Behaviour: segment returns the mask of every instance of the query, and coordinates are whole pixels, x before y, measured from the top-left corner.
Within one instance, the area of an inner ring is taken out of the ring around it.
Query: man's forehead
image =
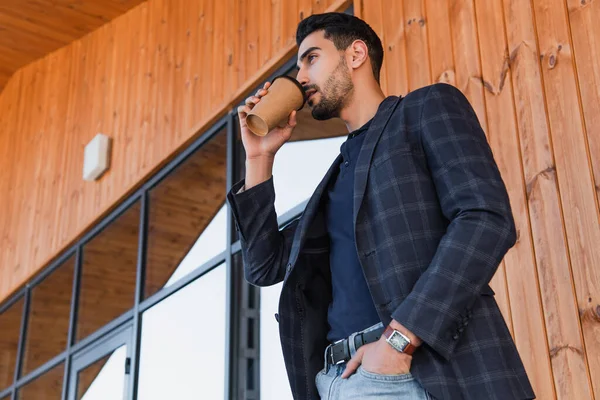
[[[298,61],[300,61],[300,58],[307,49],[314,47],[318,47],[324,49],[328,47],[328,43],[332,45],[334,44],[329,40],[325,39],[324,35],[324,31],[320,30],[322,31],[317,31],[312,33],[305,38],[300,44],[298,52]]]

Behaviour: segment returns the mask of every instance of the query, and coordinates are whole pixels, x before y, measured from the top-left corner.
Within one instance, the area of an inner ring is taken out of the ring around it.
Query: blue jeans
[[[432,398],[413,376],[409,373],[400,375],[382,375],[376,374],[366,371],[361,367],[352,375],[346,379],[342,379],[341,375],[345,368],[346,364],[345,363],[337,365],[330,366],[327,373],[325,369],[319,372],[316,377],[316,384],[321,400],[366,400],[370,399],[385,400],[430,400]]]

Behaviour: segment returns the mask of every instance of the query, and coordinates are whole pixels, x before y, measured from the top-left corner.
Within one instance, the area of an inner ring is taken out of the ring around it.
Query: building
[[[520,237],[491,282],[539,399],[600,399],[600,25],[600,2],[581,0],[229,0],[220,2],[175,0],[58,2],[46,0],[7,5],[0,0],[0,235],[0,399],[284,399],[290,396],[279,348],[276,318],[278,287],[259,289],[244,283],[238,240],[225,201],[226,190],[244,174],[244,153],[238,137],[235,107],[266,80],[282,73],[294,74],[296,23],[306,16],[326,11],[352,12],[366,20],[381,36],[386,53],[381,83],[387,94],[402,94],[440,80],[458,86],[470,99],[487,134],[509,192]],[[292,141],[284,146],[276,164],[277,208],[282,226],[297,217],[345,138],[344,125],[338,122],[316,123],[303,111]],[[96,182],[82,180],[83,148],[99,131],[112,138],[111,168]]]

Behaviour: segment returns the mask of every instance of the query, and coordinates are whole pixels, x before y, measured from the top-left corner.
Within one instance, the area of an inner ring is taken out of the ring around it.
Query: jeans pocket
[[[359,365],[358,372],[361,376],[367,379],[378,381],[389,382],[396,382],[409,381],[415,379],[410,372],[402,374],[388,375],[379,374],[367,371]]]

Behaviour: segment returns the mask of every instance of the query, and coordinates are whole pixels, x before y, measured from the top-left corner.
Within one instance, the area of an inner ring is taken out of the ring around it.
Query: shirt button
[[[454,334],[452,338],[454,339],[452,340],[458,340],[459,336],[458,334]]]
[[[343,164],[346,166],[350,165],[349,164],[349,161],[347,161]]]

